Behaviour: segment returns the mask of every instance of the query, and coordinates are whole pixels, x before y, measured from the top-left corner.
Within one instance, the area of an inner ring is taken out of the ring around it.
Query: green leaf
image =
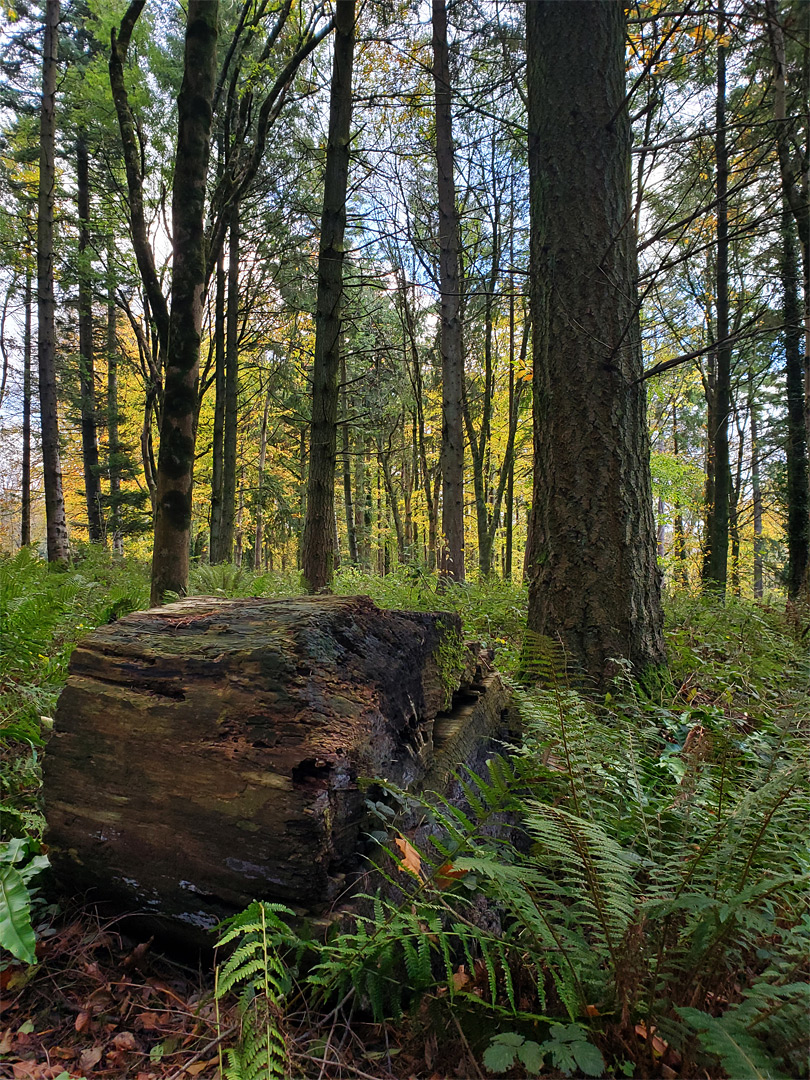
[[[513,1065],[515,1058],[515,1045],[506,1045],[502,1042],[494,1040],[483,1054],[483,1063],[488,1071],[496,1074],[505,1072]]]
[[[605,1063],[601,1053],[591,1042],[579,1041],[571,1044],[571,1049],[576,1062],[580,1070],[588,1076],[600,1077],[605,1073]]]
[[[543,1055],[539,1044],[531,1040],[527,1040],[518,1048],[517,1055],[529,1073],[538,1074],[541,1072],[544,1061]]]
[[[719,1058],[724,1069],[730,1076],[744,1076],[749,1080],[777,1080],[784,1075],[778,1071],[777,1065],[761,1045],[733,1018],[733,1013],[717,1018],[698,1009],[687,1007],[677,1007],[678,1012],[698,1033],[700,1041],[705,1049]]]
[[[26,964],[36,964],[35,947],[35,937],[30,918],[30,895],[21,874],[14,866],[7,864],[0,864],[0,945]]]

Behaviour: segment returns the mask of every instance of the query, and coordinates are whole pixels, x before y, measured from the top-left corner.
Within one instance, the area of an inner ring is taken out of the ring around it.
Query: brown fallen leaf
[[[50,1066],[39,1063],[35,1060],[25,1060],[16,1063],[12,1067],[12,1073],[14,1080],[45,1080],[56,1075]]]
[[[113,1043],[116,1049],[122,1051],[130,1051],[137,1048],[137,1043],[135,1037],[132,1032],[124,1031],[115,1035],[113,1039]]]
[[[407,839],[399,837],[395,839],[395,844],[402,853],[402,858],[399,863],[399,867],[402,872],[408,872],[421,879],[421,858],[419,854]]]
[[[135,1015],[134,1020],[135,1026],[139,1029],[145,1031],[149,1031],[157,1029],[160,1025],[160,1020],[157,1013],[150,1011],[145,1011]]]
[[[588,1004],[585,1008],[586,1014],[591,1017],[596,1017],[600,1015],[598,1008],[594,1005]]]
[[[186,1066],[184,1071],[190,1076],[197,1076],[205,1070],[214,1066],[218,1065],[218,1058],[213,1058],[206,1061],[200,1062]]]
[[[74,1026],[76,1032],[82,1032],[88,1025],[92,1016],[89,1011],[84,1010],[79,1012],[75,1019]]]
[[[13,1045],[13,1034],[11,1029],[9,1027],[0,1037],[0,1054],[7,1054],[11,1052]]]
[[[453,986],[455,990],[460,990],[462,989],[471,982],[470,977],[463,964],[453,973],[452,978]]]
[[[79,1069],[83,1073],[92,1071],[101,1059],[104,1049],[100,1046],[96,1046],[82,1051],[79,1060]]]

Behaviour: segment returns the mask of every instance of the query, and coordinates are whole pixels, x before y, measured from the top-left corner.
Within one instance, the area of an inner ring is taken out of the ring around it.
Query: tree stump
[[[368,598],[324,596],[287,600],[196,598],[128,616],[87,636],[74,651],[43,770],[50,859],[59,879],[75,891],[89,891],[125,910],[150,914],[175,935],[192,940],[255,898],[277,900],[302,913],[324,912],[357,864],[365,799],[357,779],[382,777],[408,788],[438,782],[471,751],[471,744],[498,727],[506,702],[503,690],[491,676],[485,686],[475,653],[463,644],[457,615],[380,611]],[[485,706],[463,691],[462,723],[449,712],[454,693],[473,684],[489,695]]]

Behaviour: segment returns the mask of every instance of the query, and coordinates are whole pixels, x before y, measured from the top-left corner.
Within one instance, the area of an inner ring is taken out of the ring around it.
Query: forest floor
[[[673,958],[670,970],[658,963],[656,993],[667,1001],[656,1026],[643,1006],[647,975],[637,971],[635,1018],[619,1017],[612,1005],[642,961],[627,954],[612,974],[609,950],[599,954],[599,977],[592,971],[583,1018],[563,1026],[577,1012],[549,961],[548,992],[533,1000],[521,990],[517,1005],[488,960],[457,964],[451,977],[413,988],[397,1018],[377,1024],[367,1001],[351,989],[319,1006],[297,985],[277,1026],[286,1045],[284,1071],[251,1072],[248,1061],[227,1054],[240,1044],[244,1012],[235,994],[217,998],[211,956],[190,965],[162,954],[152,942],[133,939],[122,921],[68,897],[50,904],[34,893],[31,913],[37,936],[34,966],[0,953],[0,1077],[16,1080],[175,1080],[287,1075],[333,1080],[356,1077],[372,1080],[594,1075],[652,1077],[807,1076],[806,995],[810,958],[807,881],[793,877],[770,889],[764,908],[741,887],[720,911],[720,933],[701,945],[706,929],[690,930],[691,914],[674,924],[666,914],[661,941]],[[618,781],[624,766],[611,767],[612,723],[636,724],[640,782],[652,815],[639,821],[693,819],[717,798],[716,776],[706,788],[708,802],[698,802],[699,772],[709,770],[709,745],[733,745],[741,805],[771,780],[776,760],[791,767],[810,726],[810,655],[806,625],[785,619],[782,605],[731,601],[725,608],[683,596],[669,603],[668,638],[673,678],[654,704],[632,695],[618,708],[623,690],[592,709],[571,692],[562,713],[582,714],[584,737],[599,762],[570,765],[568,774],[555,763],[553,721],[527,696],[527,725],[545,725],[542,743],[527,742],[526,755],[539,751],[552,763],[542,782],[548,803],[565,806],[567,782],[576,804],[579,769],[584,789],[610,776],[608,797],[614,800],[617,842],[632,849],[634,831]],[[147,586],[143,567],[115,568],[96,557],[60,579],[32,561],[0,560],[0,608],[6,640],[0,659],[0,821],[3,837],[22,836],[36,853],[43,828],[38,770],[47,745],[48,722],[73,644],[87,629],[144,605]],[[411,573],[383,581],[346,574],[340,591],[370,593],[381,605],[417,608],[455,606],[471,635],[496,648],[501,668],[513,671],[521,648],[526,592],[520,587],[497,582],[440,598],[427,577]],[[230,568],[199,568],[195,592],[234,595],[289,595],[292,582],[237,573]],[[780,817],[785,795],[756,824],[753,847],[742,849],[743,883],[765,848],[761,836],[773,820],[783,832],[776,861],[807,843],[807,816]],[[661,848],[661,877],[678,874],[699,847],[702,861],[720,827],[712,822],[700,835],[684,832],[668,866]],[[543,964],[522,937],[515,962],[536,981]],[[589,927],[582,964],[601,947],[597,930]],[[676,1017],[690,1015],[700,1036],[680,1036]],[[594,816],[611,818],[610,803],[602,802]],[[733,818],[738,841],[749,818]],[[718,849],[717,860],[738,858],[733,849]],[[782,1070],[762,1068],[759,1051]],[[634,928],[654,923],[654,908]],[[549,1037],[541,1045],[531,1039],[537,1030]],[[715,1040],[709,1024],[726,1024]],[[768,1037],[755,1027],[768,1017]],[[733,792],[720,786],[720,805]],[[735,902],[745,915],[729,917]],[[578,736],[568,729],[569,751]]]

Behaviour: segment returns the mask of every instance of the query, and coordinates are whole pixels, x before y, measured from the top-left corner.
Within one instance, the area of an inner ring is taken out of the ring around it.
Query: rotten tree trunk
[[[457,615],[380,611],[368,598],[321,596],[287,600],[196,598],[129,616],[95,631],[74,649],[44,770],[51,861],[61,881],[80,892],[90,888],[130,912],[140,911],[181,937],[194,938],[257,896],[290,904],[298,911],[321,911],[343,887],[344,875],[359,868],[365,795],[357,781],[361,777],[383,776],[404,787],[444,782],[452,767],[471,759],[466,743],[484,733],[445,713],[459,687],[487,688],[486,714],[477,721],[493,735],[506,703],[496,676],[482,676],[475,654],[463,646]]]

